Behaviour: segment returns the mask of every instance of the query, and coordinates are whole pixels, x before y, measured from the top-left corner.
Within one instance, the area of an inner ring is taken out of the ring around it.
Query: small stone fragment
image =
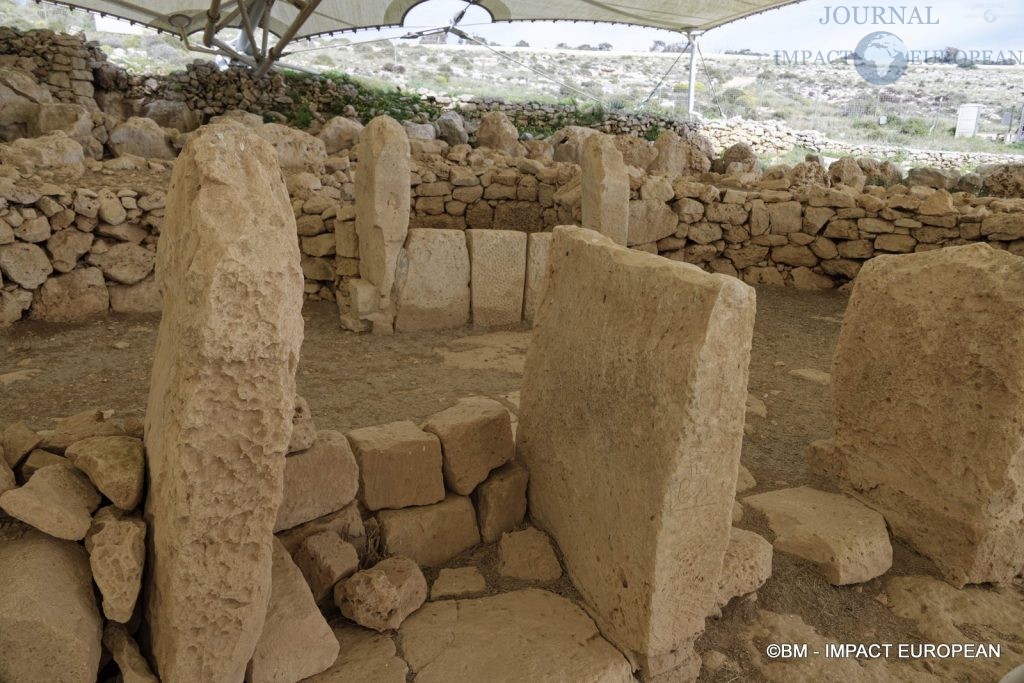
[[[773,549],[771,544],[757,533],[734,528],[730,531],[730,538],[723,562],[723,566],[718,585],[717,610],[725,607],[733,598],[749,594],[757,590],[771,577]]]
[[[35,472],[46,466],[56,464],[64,464],[68,462],[66,458],[41,449],[34,449],[18,468],[23,481],[27,482]]]
[[[75,442],[64,451],[68,459],[89,476],[96,488],[122,510],[131,511],[141,503],[144,481],[144,450],[142,440],[127,436],[101,436],[88,438]]]
[[[737,494],[745,492],[756,487],[757,483],[755,479],[746,466],[740,463],[738,473],[736,490]]]
[[[807,487],[782,489],[747,497],[743,501],[767,516],[770,528],[776,535],[774,546],[778,549],[816,563],[832,585],[846,585],[864,582],[886,573],[892,564],[892,549],[884,519],[881,515],[853,499],[841,494],[826,493]]]
[[[13,469],[34,449],[38,447],[42,441],[42,437],[21,422],[11,423],[4,431],[2,440],[3,456],[9,466]]]
[[[137,644],[124,625],[114,622],[108,622],[104,628],[102,641],[104,646],[110,653],[120,670],[122,683],[159,683],[158,679],[152,672],[147,661],[142,655]]]
[[[316,442],[316,429],[308,402],[302,396],[296,396],[295,403],[295,411],[292,424],[292,433],[288,448],[289,454],[307,450]]]
[[[115,436],[124,434],[122,430],[114,421],[107,418],[104,412],[97,410],[89,410],[57,420],[55,429],[45,437],[42,443],[42,448],[58,453],[63,453],[66,448],[76,442],[93,436]]]
[[[826,386],[831,384],[831,374],[812,368],[799,368],[788,371],[791,376],[818,384]]]
[[[461,495],[467,495],[495,469],[511,459],[514,452],[510,415],[507,409],[495,400],[483,397],[459,399],[456,405],[429,417],[423,426],[424,430],[435,434],[440,438],[443,456],[443,468],[445,481],[451,490]]]
[[[387,554],[406,556],[423,566],[431,567],[443,564],[466,550],[479,544],[480,538],[474,509],[469,499],[461,496],[450,495],[443,501],[433,505],[394,510],[383,510],[378,515],[382,540]]]
[[[348,438],[359,466],[360,484],[359,495],[366,508],[372,511],[388,508],[397,509],[412,506],[434,504],[444,499],[441,445],[437,436],[424,431],[408,420],[383,425],[358,429],[348,432]]]
[[[400,557],[391,557],[379,563],[370,569],[359,572],[335,587],[335,601],[344,616],[362,626],[382,632],[397,629],[405,619],[425,602],[427,594],[426,582],[417,564],[408,558]]]
[[[358,486],[358,467],[347,440],[341,433],[332,431],[320,431],[312,447],[305,451],[291,455],[285,459],[283,500],[278,511],[274,532],[288,529],[343,508],[355,498]]]
[[[11,490],[17,487],[16,479],[13,471],[2,456],[2,450],[0,450],[0,495],[9,490]]]
[[[499,564],[499,573],[504,577],[532,581],[549,582],[557,580],[562,574],[561,566],[555,553],[548,535],[533,527],[524,530],[504,534],[498,544]]]
[[[526,468],[516,463],[509,463],[494,471],[488,479],[478,487],[474,494],[481,537],[484,543],[492,543],[498,540],[503,533],[513,530],[523,521],[527,507],[526,492],[529,474]]]
[[[353,574],[359,568],[359,554],[353,545],[341,539],[339,535],[331,531],[322,531],[305,538],[294,555],[294,560],[311,589],[315,601],[319,604],[329,597],[338,581]]]
[[[274,540],[273,547],[271,594],[262,633],[246,670],[246,683],[269,683],[298,681],[324,671],[333,664],[339,654],[339,644],[317,606],[301,572],[280,542]]]
[[[0,507],[8,514],[56,538],[77,541],[83,539],[90,528],[92,512],[100,505],[101,498],[85,474],[68,464],[48,466],[38,470],[25,486],[0,494]]]
[[[485,592],[487,588],[486,580],[477,567],[469,566],[470,567],[450,568],[441,569],[431,587],[430,600],[436,600],[446,598],[456,598]]]
[[[85,540],[93,576],[103,598],[103,611],[108,620],[126,624],[132,617],[141,586],[145,555],[146,523],[137,517],[126,516],[115,507],[109,506],[98,511]]]
[[[306,538],[321,531],[330,531],[339,535],[341,539],[352,544],[361,555],[366,549],[366,530],[356,502],[352,502],[340,510],[326,515],[278,534],[277,537],[293,557]]]

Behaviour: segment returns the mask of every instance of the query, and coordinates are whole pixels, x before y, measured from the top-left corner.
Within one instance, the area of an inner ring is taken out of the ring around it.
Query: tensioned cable
[[[725,118],[724,111],[718,98],[717,93],[714,87],[713,80],[706,66],[701,48],[697,42],[697,51],[701,61],[702,67],[708,77],[708,84],[711,90],[715,103],[719,110],[721,117]]]
[[[648,96],[642,101],[636,105],[635,110],[638,110],[649,102],[668,76],[674,69],[682,57],[686,52],[686,50],[681,51],[665,73],[661,77]],[[691,51],[693,49],[693,45],[692,41],[688,41],[688,47]]]

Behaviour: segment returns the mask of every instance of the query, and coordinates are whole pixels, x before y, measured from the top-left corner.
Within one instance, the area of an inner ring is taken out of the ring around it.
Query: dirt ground
[[[299,392],[309,400],[318,428],[343,430],[401,419],[419,420],[467,395],[487,395],[508,400],[519,388],[524,354],[529,341],[529,329],[404,334],[390,338],[346,333],[339,328],[333,304],[314,304],[305,307],[306,332],[299,372]],[[767,419],[749,415],[742,459],[759,483],[752,493],[805,484],[830,490],[831,486],[808,473],[802,453],[809,442],[830,435],[829,386],[791,375],[791,370],[810,369],[828,372],[847,299],[842,293],[811,293],[779,288],[758,289],[758,304],[749,389],[767,405]],[[50,325],[27,321],[0,333],[0,425],[20,420],[39,430],[51,427],[51,419],[91,408],[112,409],[121,415],[143,416],[158,317],[114,317],[80,325]],[[776,551],[772,577],[753,599],[734,600],[719,619],[710,619],[697,649],[724,653],[727,666],[705,667],[701,681],[848,680],[823,669],[766,670],[751,658],[750,642],[740,635],[761,610],[797,615],[831,642],[926,642],[915,623],[898,617],[878,599],[888,578],[905,575],[938,576],[932,564],[894,540],[894,566],[887,576],[856,587],[832,588],[809,563]],[[919,674],[933,680],[992,680],[991,673],[965,667],[937,670],[919,664],[887,663],[882,670],[865,671],[862,680],[906,680]],[[762,518],[748,507],[740,526],[773,538]],[[999,668],[1004,672],[1024,658],[1011,651]],[[1001,634],[1024,653],[1024,641],[1019,633]],[[1005,596],[1024,605],[1024,593],[1018,585]],[[492,549],[480,549],[477,562],[490,565]]]

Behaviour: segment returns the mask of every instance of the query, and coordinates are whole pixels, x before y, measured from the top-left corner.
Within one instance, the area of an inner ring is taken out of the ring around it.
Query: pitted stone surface
[[[146,414],[145,437],[149,486],[145,512],[150,531],[147,617],[156,672],[163,681],[241,680],[259,639],[270,596],[272,537],[276,513],[282,497],[284,458],[290,437],[295,395],[295,373],[303,334],[301,274],[294,216],[273,148],[244,127],[219,125],[201,128],[187,144],[175,163],[159,247],[157,272],[164,303]]]
[[[470,315],[470,261],[464,231],[416,228],[409,230],[405,248],[400,258],[396,285],[397,303],[396,330],[403,331],[456,328],[468,324]]]
[[[479,326],[490,326],[515,324],[521,321],[525,288],[527,253],[527,233],[505,230],[467,230],[466,235],[471,263],[471,295],[473,324]]]
[[[830,446],[818,450],[811,466],[831,474],[840,486],[884,515],[894,534],[932,560],[952,584],[1012,581],[1024,564],[1024,426],[1024,339],[1019,332],[1024,323],[1024,259],[980,244],[906,255],[874,257],[860,271],[846,312],[833,363],[833,414],[836,435]]]

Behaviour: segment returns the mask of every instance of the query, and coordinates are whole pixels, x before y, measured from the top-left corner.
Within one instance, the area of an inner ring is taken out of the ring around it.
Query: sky
[[[853,50],[862,38],[873,31],[888,31],[898,35],[910,49],[922,51],[940,50],[951,45],[966,50],[991,50],[1024,54],[1024,3],[1019,0],[927,0],[927,4],[916,4],[901,0],[865,0],[845,5],[839,0],[809,0],[797,4],[766,12],[710,31],[699,40],[704,53],[744,49],[771,54],[777,51],[812,51]],[[655,40],[678,43],[684,36],[667,31],[629,26],[561,22],[509,23],[492,24],[486,11],[478,7],[470,7],[460,25],[466,31],[507,46],[524,39],[533,47],[553,47],[563,42],[569,45],[611,43],[617,51],[647,51]],[[447,25],[467,4],[464,0],[428,0],[409,11],[405,28],[380,31],[364,31],[347,36],[354,42],[399,35],[408,31]],[[843,10],[836,18],[835,11],[840,7],[861,7],[875,5],[917,8],[921,16],[935,22],[928,25],[840,25],[834,20],[843,18]],[[827,14],[831,20],[822,24]]]

